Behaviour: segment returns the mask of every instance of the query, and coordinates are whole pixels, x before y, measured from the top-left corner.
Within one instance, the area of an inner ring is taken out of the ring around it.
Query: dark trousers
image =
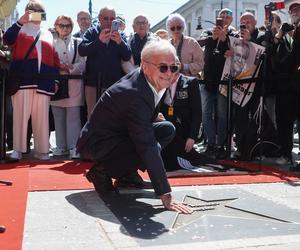
[[[299,104],[297,91],[293,92],[289,91],[290,92],[282,92],[277,94],[276,99],[276,119],[278,132],[278,136],[280,145],[280,154],[285,157],[291,157],[293,146],[293,130],[294,122],[298,115],[298,106]]]
[[[139,169],[145,171],[146,167],[143,162],[136,150],[135,145],[132,140],[128,137],[122,141],[122,142],[103,158],[99,162],[100,164],[95,165],[100,167],[104,167],[107,172],[109,176],[116,178],[126,175]],[[153,123],[153,126],[155,137],[158,143],[158,148],[164,148],[173,140],[175,133],[175,128],[171,122],[164,121],[160,122]]]

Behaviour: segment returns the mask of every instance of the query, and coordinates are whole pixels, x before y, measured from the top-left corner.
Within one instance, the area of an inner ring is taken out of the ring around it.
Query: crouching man
[[[192,213],[191,209],[183,204],[177,202],[172,198],[170,185],[167,179],[164,166],[160,152],[173,138],[175,134],[175,128],[169,121],[155,122],[158,113],[160,100],[166,90],[174,80],[174,75],[179,69],[179,65],[176,64],[176,51],[172,45],[167,41],[153,41],[145,46],[141,54],[141,67],[124,77],[107,90],[101,97],[95,107],[87,123],[82,130],[80,138],[78,142],[78,151],[82,154],[87,154],[94,159],[96,163],[87,174],[87,179],[94,184],[96,191],[100,194],[106,193],[114,190],[111,178],[121,179],[135,175],[137,170],[147,170],[156,195],[159,196],[165,208],[169,210],[185,213]]]

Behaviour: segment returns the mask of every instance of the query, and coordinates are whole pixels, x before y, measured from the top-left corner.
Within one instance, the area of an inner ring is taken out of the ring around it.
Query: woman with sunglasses
[[[51,101],[51,105],[54,119],[56,139],[56,148],[52,150],[54,155],[69,155],[71,159],[79,158],[79,154],[76,153],[76,145],[81,129],[80,108],[83,104],[83,84],[81,79],[70,79],[62,84],[68,84],[68,97],[60,100]],[[72,74],[77,75],[83,73],[85,69],[85,58],[80,56],[77,51],[78,49],[78,45],[82,40],[79,38],[72,37],[71,33],[73,28],[73,21],[69,16],[62,16],[57,17],[54,25],[56,33],[54,37],[54,45],[60,60],[60,74]]]
[[[166,27],[170,35],[170,41],[177,51],[177,55],[180,61],[181,65],[181,71],[184,75],[198,77],[199,72],[202,71],[204,65],[203,54],[203,50],[195,39],[191,37],[184,35],[186,25],[184,17],[177,13],[169,15],[166,22]]]

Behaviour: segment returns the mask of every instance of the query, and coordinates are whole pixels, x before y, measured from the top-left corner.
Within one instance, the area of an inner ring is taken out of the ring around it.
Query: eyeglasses
[[[109,17],[105,16],[103,17],[102,15],[102,19],[106,21],[111,21],[115,20],[115,17]]]
[[[175,73],[178,72],[179,69],[179,65],[175,64],[169,65],[161,63],[162,64],[157,64],[147,61],[145,61],[145,62],[153,65],[157,67],[161,73],[166,73],[168,70],[169,69],[171,73]]]
[[[149,23],[144,21],[142,22],[136,22],[135,24],[140,26],[145,25],[147,25]]]
[[[62,29],[65,28],[69,29],[73,26],[70,24],[57,24],[58,27]]]
[[[182,26],[173,26],[175,27],[171,27],[170,29],[173,33],[176,29],[176,31],[181,31],[182,30]]]

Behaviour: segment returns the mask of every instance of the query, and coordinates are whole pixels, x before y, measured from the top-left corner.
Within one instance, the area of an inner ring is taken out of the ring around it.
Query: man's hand
[[[161,199],[164,206],[167,210],[174,211],[181,213],[187,214],[191,214],[193,211],[192,209],[181,203],[177,202],[173,200],[171,194],[165,194],[161,196],[160,195],[160,200]]]
[[[240,33],[241,37],[243,40],[244,41],[249,41],[251,38],[251,34],[249,30],[247,29],[241,29]]]
[[[117,31],[113,31],[111,34],[111,35],[110,39],[114,41],[119,45],[120,44],[122,39],[121,40],[121,36],[119,32]]]
[[[189,138],[186,140],[185,147],[185,151],[188,153],[191,151],[195,143],[195,140],[193,139]]]
[[[22,16],[21,17],[18,21],[19,23],[23,25],[29,22],[30,22],[30,14],[34,12],[31,10],[26,10],[24,15]]]
[[[99,40],[103,43],[105,43],[109,42],[109,41],[111,37],[110,29],[104,29],[100,32],[99,36]]]
[[[158,122],[165,121],[165,119],[164,115],[160,112],[159,112],[157,117],[156,120]]]

